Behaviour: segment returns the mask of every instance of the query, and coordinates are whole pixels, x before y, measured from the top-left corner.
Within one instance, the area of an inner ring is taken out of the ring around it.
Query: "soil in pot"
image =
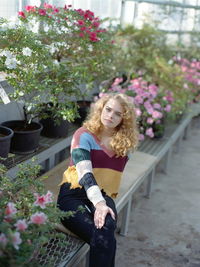
[[[10,150],[12,153],[19,154],[27,154],[35,152],[38,148],[39,147],[39,143],[40,133],[43,127],[40,123],[35,122],[31,122],[31,124],[26,124],[25,121],[21,120],[14,120],[12,121],[7,121],[3,123],[2,124],[2,125],[10,128],[14,131],[14,135],[11,141],[11,146]]]
[[[8,154],[10,150],[11,138],[13,137],[14,133],[12,130],[6,127],[2,126],[0,126],[0,157],[5,158],[9,157],[8,156]]]

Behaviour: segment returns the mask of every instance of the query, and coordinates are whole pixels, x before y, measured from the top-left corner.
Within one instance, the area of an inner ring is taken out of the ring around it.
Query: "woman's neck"
[[[102,131],[101,132],[100,136],[103,137],[112,137],[115,132],[115,130],[114,129],[106,128],[104,127]]]

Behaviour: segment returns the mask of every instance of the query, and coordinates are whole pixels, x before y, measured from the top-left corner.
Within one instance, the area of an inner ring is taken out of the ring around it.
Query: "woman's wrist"
[[[105,206],[106,205],[106,201],[104,200],[99,201],[97,204],[96,202],[95,208],[97,208],[99,206]]]

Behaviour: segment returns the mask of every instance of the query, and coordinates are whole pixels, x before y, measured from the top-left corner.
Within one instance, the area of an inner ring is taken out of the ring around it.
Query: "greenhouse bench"
[[[119,233],[124,236],[127,235],[128,229],[129,219],[131,208],[132,198],[135,192],[145,179],[152,181],[152,176],[154,173],[155,164],[157,161],[155,156],[149,155],[143,152],[137,151],[131,155],[130,159],[127,164],[123,174],[121,185],[120,189],[119,194],[115,201],[116,203],[117,212],[120,213],[121,211],[121,222],[119,227],[120,229]],[[64,251],[62,248],[59,257],[55,255],[55,265],[60,267],[65,266],[76,266],[86,255],[89,250],[89,246],[78,238],[72,234],[65,228],[62,225],[58,224],[55,229],[66,233],[66,242],[68,242],[68,245]],[[48,178],[44,180],[45,187],[53,192],[56,197],[59,189],[58,185],[61,179],[63,173],[67,167],[69,160],[67,159],[61,163],[45,174]],[[51,240],[47,246],[47,255],[52,255],[58,251],[58,247],[56,247],[56,242]],[[48,257],[44,258],[38,259],[39,263],[42,265],[46,265],[48,261]],[[147,185],[146,193],[148,196],[150,189],[150,182],[148,182]],[[59,263],[59,259],[61,259]]]

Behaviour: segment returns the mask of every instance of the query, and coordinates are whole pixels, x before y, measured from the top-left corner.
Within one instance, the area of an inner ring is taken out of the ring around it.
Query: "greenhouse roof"
[[[148,3],[161,5],[165,5],[178,7],[185,8],[200,9],[200,6],[196,5],[187,4],[183,2],[182,3],[177,1],[173,1],[157,0],[123,0],[126,1],[132,1],[140,3]]]

